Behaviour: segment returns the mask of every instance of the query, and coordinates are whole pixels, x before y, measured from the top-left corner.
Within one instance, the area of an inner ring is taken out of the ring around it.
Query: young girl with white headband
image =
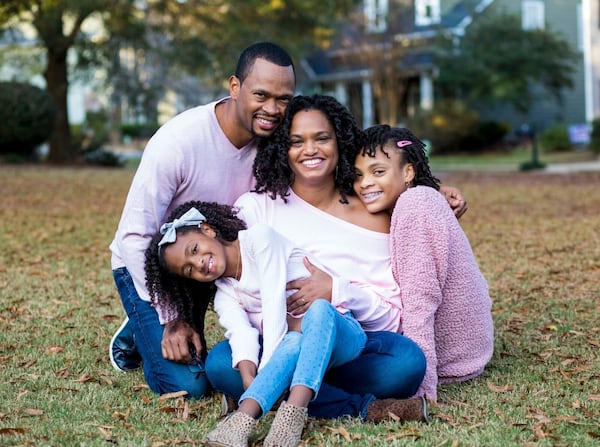
[[[193,282],[214,283],[218,287],[213,304],[232,350],[233,367],[239,369],[245,390],[239,401],[239,409],[217,425],[204,441],[208,445],[246,445],[258,419],[269,411],[280,397],[289,389],[289,395],[279,408],[264,445],[295,445],[299,442],[307,417],[307,405],[317,394],[327,369],[351,361],[359,355],[366,342],[366,334],[350,312],[336,309],[328,300],[316,300],[309,306],[303,306],[299,315],[286,315],[286,285],[289,281],[310,276],[304,262],[307,254],[267,225],[257,224],[247,230],[245,223],[236,216],[236,210],[230,206],[204,202],[188,202],[175,209],[147,249],[145,266],[147,286],[153,301],[179,315],[188,315],[193,294]]]

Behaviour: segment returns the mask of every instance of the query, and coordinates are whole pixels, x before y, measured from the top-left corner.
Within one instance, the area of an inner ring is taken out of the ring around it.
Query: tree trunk
[[[50,138],[49,147],[48,161],[57,164],[73,162],[76,156],[71,145],[71,135],[68,117],[67,98],[68,79],[67,78],[67,49],[56,49],[48,48],[48,57],[46,70],[44,74],[46,81],[48,91],[54,99],[57,109],[57,115],[54,130]]]

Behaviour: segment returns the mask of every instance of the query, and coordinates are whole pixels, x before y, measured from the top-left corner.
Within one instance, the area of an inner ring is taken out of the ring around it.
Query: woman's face
[[[333,182],[334,174],[339,158],[335,131],[324,113],[318,110],[304,110],[296,113],[292,121],[290,129],[290,147],[288,153],[288,159],[291,169],[294,174],[294,184],[299,183],[320,185],[326,182]]]

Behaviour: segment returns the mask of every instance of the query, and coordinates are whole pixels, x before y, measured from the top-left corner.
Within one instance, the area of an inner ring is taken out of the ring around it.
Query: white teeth
[[[370,193],[362,194],[363,198],[366,200],[370,200],[374,199],[378,197],[383,193],[379,192],[372,192]]]
[[[257,118],[258,121],[264,124],[270,125],[275,123],[273,122],[275,121],[265,119],[263,118]]]
[[[311,167],[311,166],[315,166],[321,163],[322,160],[320,159],[311,159],[302,161],[302,162],[303,165]]]

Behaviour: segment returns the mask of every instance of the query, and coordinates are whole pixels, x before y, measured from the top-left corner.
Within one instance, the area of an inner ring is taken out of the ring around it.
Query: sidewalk
[[[561,173],[563,174],[579,172],[585,172],[600,171],[600,160],[595,161],[573,163],[564,163],[548,164],[544,170],[544,172],[553,173]]]

